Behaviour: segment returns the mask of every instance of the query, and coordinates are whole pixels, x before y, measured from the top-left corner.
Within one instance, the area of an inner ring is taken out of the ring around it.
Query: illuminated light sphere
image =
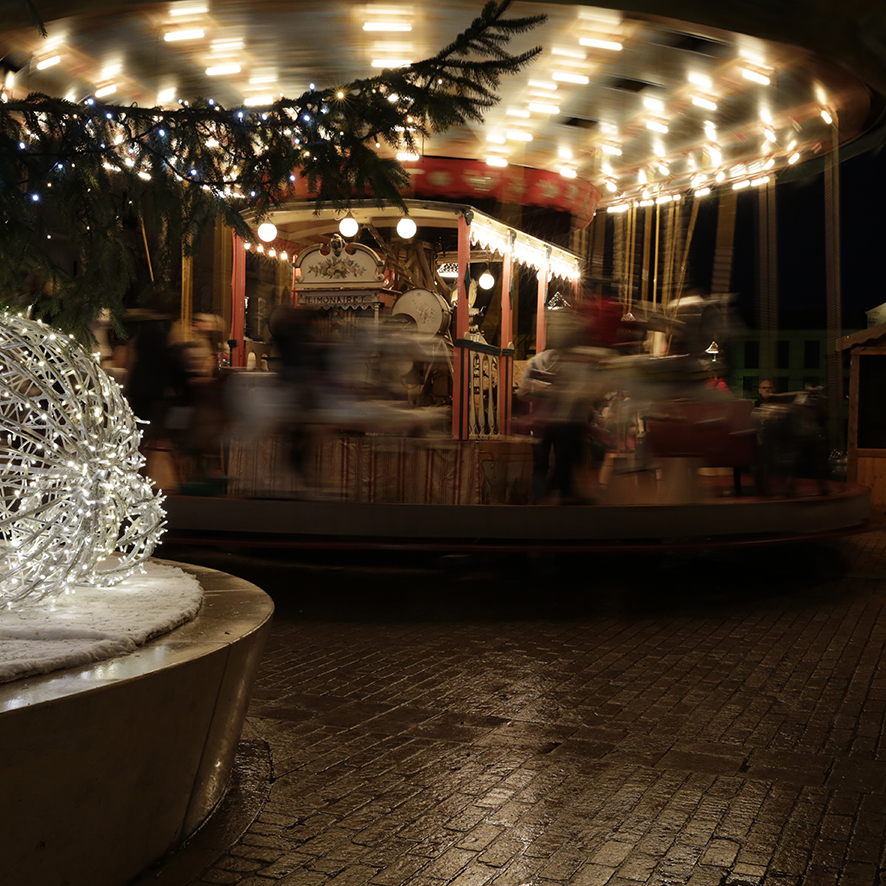
[[[138,472],[145,462],[139,450],[141,431],[119,385],[104,372],[91,354],[70,337],[41,323],[5,314],[0,320],[0,531],[0,604],[9,606],[71,591],[77,584],[115,585],[139,569],[159,541],[164,519],[163,496],[152,489],[149,479]]]
[[[482,273],[478,280],[478,286],[484,290],[489,290],[495,285],[495,277],[487,270]]]
[[[399,236],[404,239],[410,239],[417,233],[417,225],[411,218],[405,217],[398,221],[396,229]]]
[[[277,229],[275,225],[269,222],[266,222],[258,226],[257,232],[258,238],[265,242],[269,242],[275,239],[277,235]]]
[[[359,230],[359,224],[353,216],[349,215],[339,221],[339,232],[344,237],[350,238],[355,236]]]

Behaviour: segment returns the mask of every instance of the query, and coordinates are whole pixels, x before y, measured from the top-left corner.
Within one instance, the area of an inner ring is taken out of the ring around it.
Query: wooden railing
[[[480,439],[510,434],[513,367],[513,350],[500,348],[469,339],[457,339],[455,343],[456,352],[455,356],[461,367],[462,390],[457,392],[452,406],[458,413],[456,436],[460,439]]]

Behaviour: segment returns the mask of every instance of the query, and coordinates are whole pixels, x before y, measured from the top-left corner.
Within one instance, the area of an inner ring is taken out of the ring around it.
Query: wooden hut
[[[847,439],[847,480],[872,487],[872,507],[886,509],[886,322],[843,337],[836,342],[838,351],[849,350],[851,355],[849,394],[849,409]]]

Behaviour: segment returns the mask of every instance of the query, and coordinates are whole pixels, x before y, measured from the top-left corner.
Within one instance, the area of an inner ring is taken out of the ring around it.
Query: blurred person
[[[581,502],[575,487],[576,473],[581,461],[583,437],[588,425],[588,406],[579,398],[575,398],[567,388],[568,372],[564,371],[564,353],[555,348],[549,348],[535,355],[527,362],[517,393],[528,402],[529,410],[528,426],[533,437],[533,466],[531,499],[533,504],[541,504],[548,500],[551,493],[555,493],[561,504],[572,504]],[[550,478],[552,454],[554,459],[553,474]]]
[[[281,305],[274,308],[268,318],[268,328],[279,359],[278,375],[286,391],[285,400],[289,419],[286,423],[290,448],[289,455],[290,465],[303,483],[308,484],[310,464],[313,455],[314,433],[313,424],[322,405],[320,389],[327,371],[329,354],[318,336],[316,312],[303,307]]]
[[[761,383],[758,389],[758,396],[755,401],[755,406],[759,407],[772,400],[777,390],[771,380],[764,379]]]

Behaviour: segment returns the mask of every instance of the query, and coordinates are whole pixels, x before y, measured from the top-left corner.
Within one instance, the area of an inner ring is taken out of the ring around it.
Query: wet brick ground
[[[279,608],[244,734],[243,748],[267,761],[255,817],[236,841],[219,849],[188,883],[299,886],[596,886],[762,884],[769,886],[872,886],[886,882],[886,671],[881,665],[886,639],[886,531],[880,530],[838,542],[712,554],[543,556],[488,559],[448,558],[430,563],[391,554],[367,565],[333,557],[310,564],[203,555],[206,564],[248,577],[271,591]]]

